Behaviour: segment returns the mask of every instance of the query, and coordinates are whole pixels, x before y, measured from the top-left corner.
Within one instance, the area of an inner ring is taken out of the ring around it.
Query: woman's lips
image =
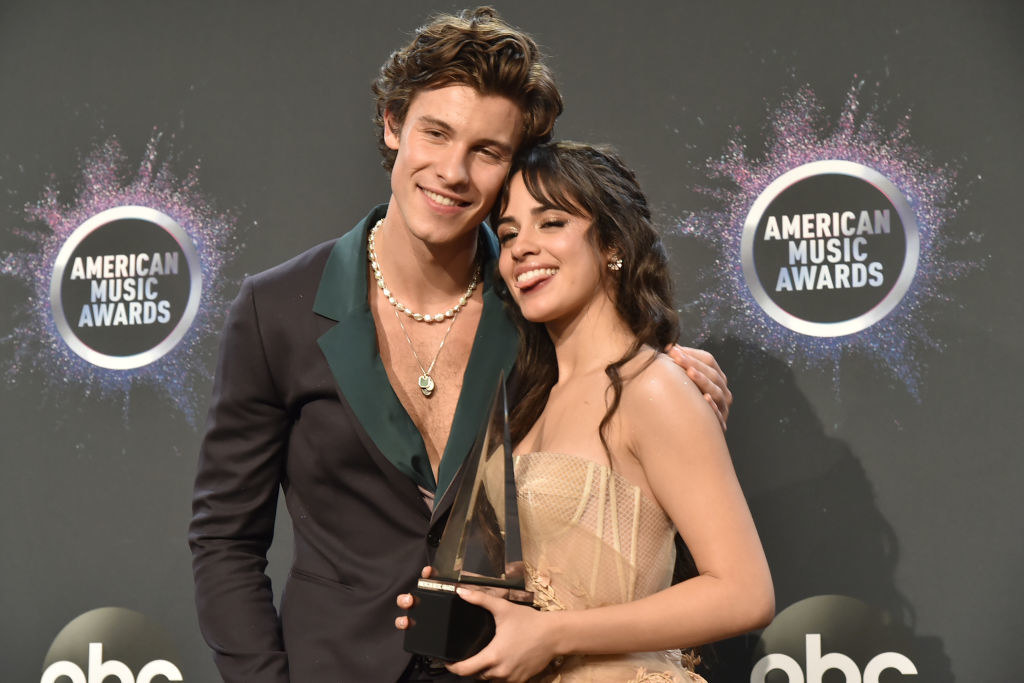
[[[522,291],[530,289],[557,274],[558,268],[532,268],[521,272],[515,275],[515,286]]]

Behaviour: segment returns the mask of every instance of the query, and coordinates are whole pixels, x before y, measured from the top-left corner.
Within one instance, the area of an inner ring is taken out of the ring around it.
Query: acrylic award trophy
[[[462,600],[455,592],[459,586],[480,589],[515,602],[532,605],[533,594],[525,590],[517,501],[508,420],[507,398],[503,374],[499,379],[491,410],[464,465],[464,473],[435,556],[430,579],[420,579],[414,592],[415,606],[409,611],[410,625],[406,632],[404,646],[407,651],[448,661],[461,661],[482,649],[494,636],[495,625],[491,612]]]

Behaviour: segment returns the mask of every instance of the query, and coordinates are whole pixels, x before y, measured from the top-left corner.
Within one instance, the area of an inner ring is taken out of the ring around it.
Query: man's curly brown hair
[[[382,67],[372,89],[376,97],[375,123],[378,128],[378,145],[383,156],[382,164],[389,172],[393,167],[397,153],[385,145],[383,137],[386,113],[390,115],[400,130],[413,97],[421,90],[459,84],[472,87],[481,94],[503,96],[516,103],[521,109],[523,116],[520,146],[525,147],[550,139],[556,118],[563,109],[561,96],[535,42],[525,33],[508,25],[491,7],[479,7],[473,11],[465,10],[455,15],[439,14],[417,31],[411,43],[393,53]]]

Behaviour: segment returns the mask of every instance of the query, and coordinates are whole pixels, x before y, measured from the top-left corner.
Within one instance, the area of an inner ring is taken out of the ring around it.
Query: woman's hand
[[[496,679],[513,683],[522,683],[545,668],[556,654],[555,639],[550,627],[555,613],[540,612],[527,606],[517,604],[481,591],[460,588],[456,591],[462,599],[469,603],[483,607],[494,615],[496,629],[495,636],[485,648],[471,658],[446,666],[451,672],[461,676],[473,676],[483,679]]]

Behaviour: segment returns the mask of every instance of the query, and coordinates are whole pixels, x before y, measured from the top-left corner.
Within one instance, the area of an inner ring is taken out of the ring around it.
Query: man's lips
[[[461,201],[425,188],[421,187],[421,190],[430,201],[443,207],[463,207],[467,206],[471,203],[467,201]]]

